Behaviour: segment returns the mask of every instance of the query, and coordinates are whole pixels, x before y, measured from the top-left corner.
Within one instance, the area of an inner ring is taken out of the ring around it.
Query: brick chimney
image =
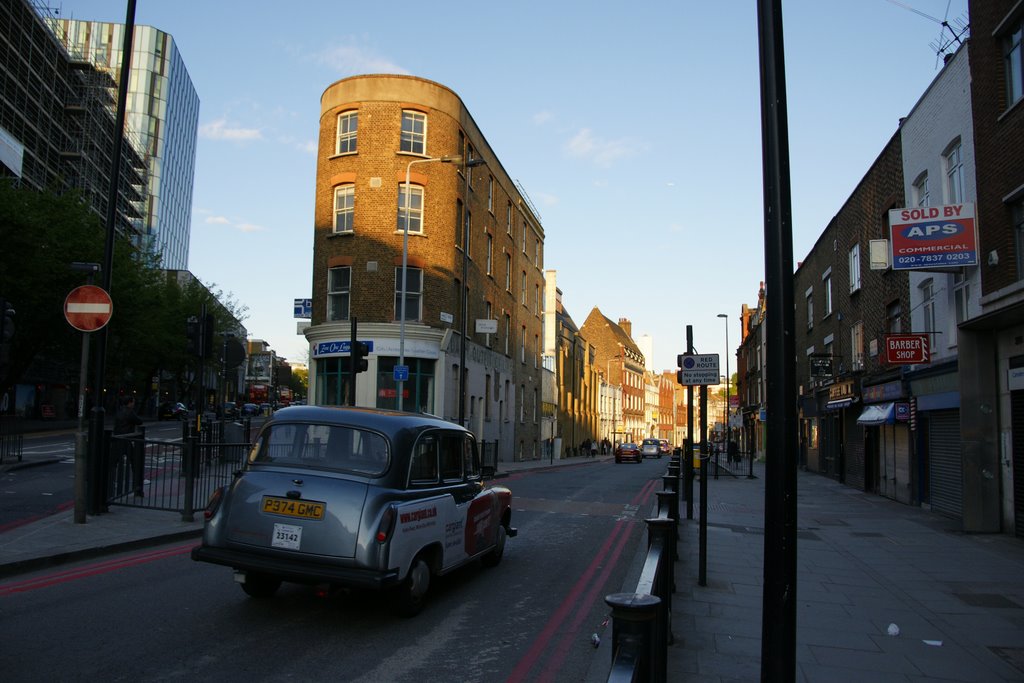
[[[625,318],[619,318],[618,322],[618,326],[632,339],[631,328],[631,323],[629,319]]]

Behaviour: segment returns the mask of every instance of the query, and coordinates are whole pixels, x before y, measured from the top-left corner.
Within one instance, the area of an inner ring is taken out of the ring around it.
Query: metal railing
[[[237,472],[243,465],[250,447],[251,426],[246,423],[207,423],[201,431],[189,430],[181,441],[147,440],[144,427],[133,433],[115,436],[108,434],[106,451],[108,464],[105,497],[106,504],[181,512],[183,521],[193,521],[196,510],[202,508],[214,490],[231,482]],[[225,442],[225,434],[232,439]]]
[[[23,426],[21,422],[21,418],[14,416],[0,416],[0,465],[6,460],[20,462],[22,458],[23,436]]]
[[[677,455],[673,457],[663,478],[664,490],[656,493],[658,499],[657,516],[645,520],[648,532],[648,551],[635,592],[606,595],[605,601],[612,609],[612,664],[607,681],[617,683],[629,681],[654,682],[667,682],[667,647],[674,642],[671,623],[671,604],[674,591],[674,563],[678,558],[679,486],[680,463]]]

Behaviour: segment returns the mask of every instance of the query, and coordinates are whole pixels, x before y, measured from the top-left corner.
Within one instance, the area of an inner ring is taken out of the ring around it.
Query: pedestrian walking
[[[125,456],[132,471],[132,484],[134,495],[138,497],[143,497],[144,475],[144,449],[126,439],[121,439],[121,455]],[[123,399],[115,417],[113,431],[114,436],[134,433],[137,427],[141,425],[143,421],[135,412],[135,400],[133,396],[128,396]]]
[[[597,457],[598,446],[596,440],[590,439],[590,457]]]
[[[730,439],[727,446],[727,458],[729,463],[731,464],[734,462],[738,464],[740,461],[738,450],[738,445],[734,439]]]

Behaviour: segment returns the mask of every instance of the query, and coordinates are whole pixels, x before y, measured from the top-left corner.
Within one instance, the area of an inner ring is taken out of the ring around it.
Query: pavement
[[[829,682],[1024,681],[1024,540],[1004,534],[976,535],[961,533],[956,523],[926,509],[908,506],[854,489],[814,473],[797,472],[796,680]],[[745,464],[736,475],[709,479],[705,552],[706,586],[699,585],[701,506],[698,481],[694,483],[693,519],[686,519],[686,502],[681,502],[679,561],[675,567],[676,592],[672,601],[673,643],[668,646],[668,678],[673,681],[722,682],[760,680],[764,535],[764,464],[755,462],[751,479]],[[0,595],[4,578],[66,562],[201,536],[202,514],[186,522],[175,512],[112,506],[109,513],[88,517],[85,524],[74,524],[73,509],[0,530]],[[523,470],[582,464],[586,458],[500,463],[499,477]],[[0,462],[0,472],[41,464],[27,455],[22,462]],[[611,627],[597,656],[611,659]],[[647,547],[642,543],[635,565]]]

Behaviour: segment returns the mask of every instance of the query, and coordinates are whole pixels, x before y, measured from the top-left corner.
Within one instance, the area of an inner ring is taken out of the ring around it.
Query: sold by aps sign
[[[889,211],[892,247],[892,266],[894,270],[909,270],[935,267],[968,266],[978,265],[978,244],[973,203],[964,204],[896,209]]]

